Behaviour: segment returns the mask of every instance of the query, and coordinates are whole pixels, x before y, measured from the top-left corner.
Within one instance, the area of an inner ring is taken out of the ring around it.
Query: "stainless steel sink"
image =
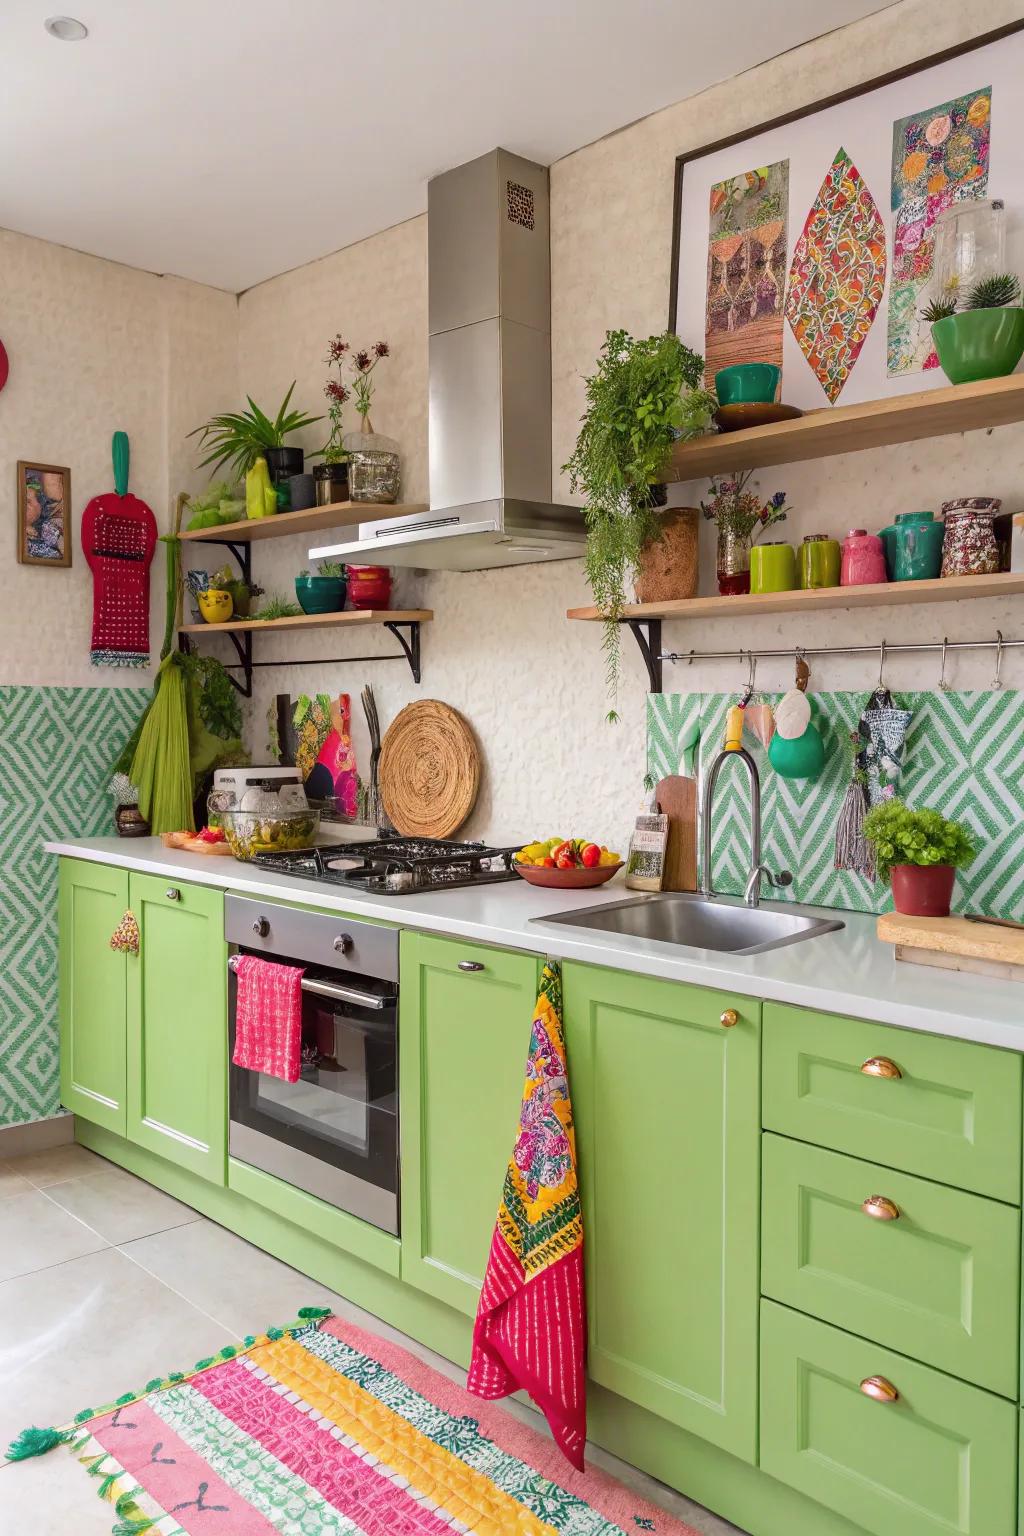
[[[819,918],[778,908],[750,907],[723,899],[709,900],[699,895],[686,893],[647,895],[531,920],[617,934],[680,946],[745,955],[762,953],[844,928],[843,921]]]

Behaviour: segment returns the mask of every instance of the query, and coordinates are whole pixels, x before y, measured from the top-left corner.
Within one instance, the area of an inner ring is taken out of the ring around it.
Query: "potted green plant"
[[[242,478],[253,468],[260,457],[266,459],[274,485],[303,470],[303,449],[284,444],[284,438],[321,420],[289,407],[295,385],[293,381],[273,421],[247,396],[248,410],[217,415],[187,435],[199,437],[201,448],[210,450],[198,467],[212,466],[211,476],[224,466],[230,464],[235,478]]]
[[[935,298],[920,314],[931,325],[932,336],[941,367],[951,382],[957,384],[1008,375],[1013,372],[1024,353],[1024,310],[1020,306],[1021,286],[1016,274],[1005,274],[982,279],[970,289],[961,309],[955,292]]]
[[[330,429],[328,440],[320,452],[321,462],[315,466],[313,472],[316,488],[316,500],[319,507],[349,500],[349,455],[343,444],[342,419],[343,407],[350,397],[350,392],[342,380],[343,367],[350,345],[338,334],[329,342],[326,360],[329,370],[324,392],[329,401],[328,414]],[[337,368],[337,377],[331,370]]]
[[[344,565],[336,562],[320,562],[318,574],[312,574],[308,571],[300,571],[295,579],[295,592],[299,603],[304,613],[311,614],[341,611],[345,605],[347,581]]]
[[[864,818],[863,836],[873,849],[877,876],[884,880],[890,878],[895,908],[904,915],[923,916],[949,916],[956,870],[970,864],[978,849],[963,823],[943,817],[940,812],[927,808],[913,810],[894,797],[873,807]]]
[[[587,538],[585,570],[596,604],[605,616],[604,643],[609,691],[614,700],[620,657],[620,620],[646,549],[657,541],[663,528],[658,506],[660,484],[674,441],[706,432],[716,405],[714,394],[702,387],[704,362],[671,331],[637,340],[621,329],[608,332],[593,375],[586,380],[586,409],[573,454],[563,467],[573,492],[583,496]]]

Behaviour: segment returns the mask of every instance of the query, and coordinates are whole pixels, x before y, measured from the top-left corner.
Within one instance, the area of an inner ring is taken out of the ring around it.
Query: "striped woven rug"
[[[114,1536],[341,1536],[449,1536],[452,1531],[484,1536],[635,1536],[638,1531],[681,1536],[698,1534],[599,1471],[574,1472],[551,1442],[496,1406],[480,1402],[405,1351],[317,1309],[306,1309],[295,1326],[251,1338],[184,1374],[160,1379],[100,1410],[86,1409],[66,1431],[26,1430],[8,1454],[20,1459],[66,1442],[115,1509]]]

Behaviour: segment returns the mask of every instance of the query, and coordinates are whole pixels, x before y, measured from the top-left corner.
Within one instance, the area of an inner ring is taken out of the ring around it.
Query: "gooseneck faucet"
[[[712,857],[711,842],[712,817],[716,787],[722,767],[729,759],[739,759],[746,768],[750,782],[750,796],[751,818],[750,826],[751,866],[744,893],[744,900],[747,906],[758,907],[762,877],[766,878],[773,887],[783,887],[792,884],[792,874],[787,869],[774,874],[762,861],[761,838],[761,803],[759,773],[754,759],[743,747],[722,750],[714,759],[706,779],[703,810],[702,847],[702,891],[709,900],[714,896],[711,868]]]

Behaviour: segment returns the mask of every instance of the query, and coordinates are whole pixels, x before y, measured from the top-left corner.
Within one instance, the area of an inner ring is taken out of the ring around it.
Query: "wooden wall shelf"
[[[1005,377],[808,412],[802,417],[766,426],[710,436],[678,444],[673,453],[668,481],[686,481],[747,469],[757,469],[1015,423],[1024,420],[1024,373]]]
[[[232,620],[222,623],[211,624],[204,622],[182,625],[179,632],[186,635],[223,633],[262,632],[340,627],[345,628],[376,624],[427,622],[433,618],[433,610],[352,610],[322,614],[304,614],[264,621],[258,618]]]
[[[402,516],[425,510],[425,504],[388,504],[356,503],[349,501],[297,511],[278,513],[267,518],[241,520],[208,528],[182,532],[179,537],[185,542],[245,543],[318,531],[372,520],[376,516]]]

